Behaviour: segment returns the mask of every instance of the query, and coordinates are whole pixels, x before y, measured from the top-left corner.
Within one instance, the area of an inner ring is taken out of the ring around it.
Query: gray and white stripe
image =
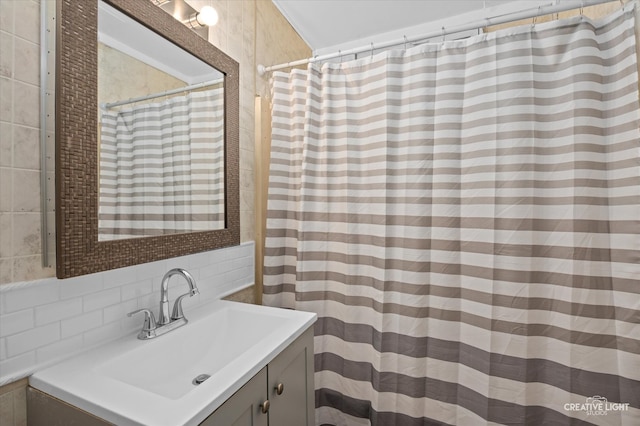
[[[211,89],[171,98],[162,102],[155,102],[102,113],[100,161],[99,236],[101,240],[118,239],[224,228],[224,122],[223,85]]]
[[[531,424],[572,424],[633,425],[640,424],[640,116],[635,28],[635,1],[608,18],[593,21],[583,17],[517,28],[437,45],[426,45],[343,63],[330,63],[273,75],[272,144],[264,275],[264,304],[318,312],[315,343],[316,420],[318,425]],[[583,403],[594,395],[628,405],[628,409],[600,416],[564,408],[567,403]]]

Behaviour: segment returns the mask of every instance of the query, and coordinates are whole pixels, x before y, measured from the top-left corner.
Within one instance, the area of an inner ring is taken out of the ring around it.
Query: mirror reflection
[[[221,229],[225,228],[224,99],[224,74],[106,4],[99,2],[98,25],[98,69],[99,213],[98,232],[100,241]]]

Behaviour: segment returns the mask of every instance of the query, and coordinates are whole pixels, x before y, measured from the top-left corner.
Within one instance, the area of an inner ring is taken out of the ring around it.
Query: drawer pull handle
[[[275,388],[277,395],[282,395],[282,394],[284,391],[284,384],[279,382]]]
[[[270,403],[269,400],[266,400],[260,405],[261,411],[264,414],[268,413],[270,407]]]

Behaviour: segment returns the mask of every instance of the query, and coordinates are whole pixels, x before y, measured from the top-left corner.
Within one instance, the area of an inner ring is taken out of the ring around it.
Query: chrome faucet
[[[188,321],[184,316],[182,305],[182,301],[184,297],[189,296],[190,297],[199,294],[195,281],[189,272],[181,268],[174,268],[167,272],[163,278],[161,284],[161,291],[159,315],[157,322],[152,312],[148,309],[139,309],[128,314],[130,317],[138,313],[145,313],[145,318],[143,327],[138,335],[138,339],[144,340],[154,338],[166,333],[186,324]],[[189,287],[189,291],[176,299],[170,316],[169,311],[168,286],[169,280],[173,275],[180,275],[185,278]]]
[[[160,304],[159,317],[157,325],[161,326],[184,317],[181,306],[182,300],[185,296],[192,296],[200,293],[195,285],[195,281],[191,274],[185,270],[180,268],[174,268],[167,272],[162,279],[161,288]],[[182,295],[175,300],[173,311],[171,316],[169,316],[169,310],[168,287],[169,279],[175,275],[182,275],[186,280],[189,287],[189,292]]]

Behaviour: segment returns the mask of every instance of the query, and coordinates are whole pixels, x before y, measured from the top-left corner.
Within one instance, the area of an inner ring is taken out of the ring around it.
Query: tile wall
[[[54,270],[41,267],[40,210],[40,165],[39,132],[40,24],[39,1],[1,0],[0,5],[0,284],[28,279],[36,279],[54,275]]]

